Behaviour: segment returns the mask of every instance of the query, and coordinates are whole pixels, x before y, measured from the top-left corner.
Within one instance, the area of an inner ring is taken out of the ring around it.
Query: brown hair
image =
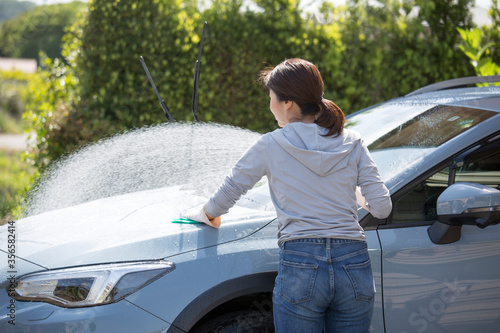
[[[293,58],[284,61],[275,67],[266,69],[262,71],[260,77],[267,89],[272,90],[276,95],[279,101],[293,101],[298,105],[301,111],[302,115],[315,115],[316,118],[315,123],[320,126],[329,129],[327,136],[333,135],[337,136],[342,133],[345,121],[345,117],[342,111],[336,104],[329,100],[323,98],[324,90],[324,84],[320,73],[316,66],[310,62],[302,59]]]

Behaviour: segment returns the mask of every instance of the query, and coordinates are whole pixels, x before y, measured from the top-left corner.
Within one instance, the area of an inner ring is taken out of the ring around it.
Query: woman
[[[357,200],[377,218],[386,218],[392,209],[388,190],[383,183],[365,144],[356,132],[344,128],[345,118],[340,108],[332,102],[323,98],[323,81],[317,68],[310,62],[300,59],[290,59],[262,73],[262,78],[269,91],[271,111],[282,128],[263,135],[244,155],[202,209],[186,216],[216,227],[220,226],[220,217],[264,175],[268,176],[271,197],[276,209],[278,221],[278,243],[280,247],[280,264],[273,295],[274,324],[277,332],[367,332],[370,326],[375,290],[364,232],[357,220]],[[357,186],[361,189],[361,193],[356,193]]]

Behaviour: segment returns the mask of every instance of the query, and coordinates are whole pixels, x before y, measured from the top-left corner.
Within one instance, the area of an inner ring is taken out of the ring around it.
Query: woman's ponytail
[[[333,102],[329,100],[322,98],[320,103],[320,110],[316,117],[315,123],[320,126],[329,129],[328,133],[324,136],[338,136],[342,134],[345,122],[345,118],[344,114],[340,108]]]
[[[339,135],[342,134],[345,121],[345,117],[342,111],[336,104],[329,100],[322,98],[324,91],[324,84],[320,73],[316,66],[308,61],[294,58],[290,59],[284,61],[274,68],[269,68],[261,72],[261,79],[267,88],[275,93],[279,101],[292,101],[298,104],[301,111],[302,115],[314,115],[316,124],[329,130],[325,136]]]

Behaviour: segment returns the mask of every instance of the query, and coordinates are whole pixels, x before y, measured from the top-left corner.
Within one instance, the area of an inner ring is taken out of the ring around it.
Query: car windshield
[[[384,181],[386,181],[406,167],[447,141],[498,113],[495,112],[467,107],[443,105],[410,105],[389,103],[381,105],[367,111],[355,114],[347,119],[346,127],[358,131],[366,142],[374,160]]]

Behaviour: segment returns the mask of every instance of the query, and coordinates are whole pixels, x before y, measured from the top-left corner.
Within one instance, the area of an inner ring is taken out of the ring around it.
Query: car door
[[[497,332],[500,324],[500,252],[500,225],[491,225],[483,229],[473,225],[463,225],[459,241],[448,244],[434,244],[429,238],[428,229],[436,220],[436,199],[453,182],[474,182],[500,189],[500,134],[433,169],[420,181],[393,195],[394,208],[388,223],[377,228],[382,250],[382,279],[384,315],[386,332],[454,332]]]

